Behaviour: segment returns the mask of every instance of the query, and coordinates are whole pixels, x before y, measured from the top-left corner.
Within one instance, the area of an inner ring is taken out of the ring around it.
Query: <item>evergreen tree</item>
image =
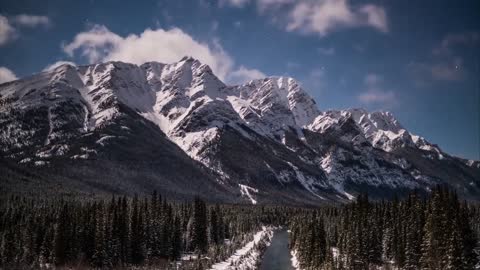
[[[194,208],[192,224],[192,233],[191,237],[192,247],[194,251],[200,254],[204,254],[208,247],[207,224],[207,212],[205,203],[197,197],[194,201]]]
[[[145,256],[145,247],[143,229],[143,217],[141,213],[139,207],[140,209],[139,201],[136,195],[133,200],[132,210],[131,227],[130,225],[131,231],[131,240],[130,249],[131,253],[130,258],[131,263],[136,264],[140,264],[144,262]]]
[[[451,236],[448,243],[446,268],[444,269],[453,270],[462,269],[463,265],[462,258],[462,252],[463,248],[461,239],[460,234],[457,228],[456,228],[452,230]]]
[[[54,261],[57,266],[62,266],[66,263],[67,259],[68,243],[69,239],[68,238],[68,208],[66,204],[64,204],[60,214],[58,218],[58,224],[55,229],[54,240]]]

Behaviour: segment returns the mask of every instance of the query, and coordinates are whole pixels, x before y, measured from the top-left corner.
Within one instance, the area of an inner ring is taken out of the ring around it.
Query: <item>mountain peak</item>
[[[317,107],[316,103],[312,97],[304,90],[296,80],[290,77],[273,76],[261,79],[253,80],[241,86],[237,86],[240,98],[246,99],[264,115],[275,115],[284,114],[289,111],[293,116],[292,122],[286,122],[285,125],[293,125],[301,127],[305,126],[311,123],[320,112]]]

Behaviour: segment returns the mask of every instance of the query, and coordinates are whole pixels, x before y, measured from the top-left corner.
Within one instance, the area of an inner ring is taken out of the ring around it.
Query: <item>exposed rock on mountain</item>
[[[461,195],[467,198],[478,198],[480,189],[480,163],[450,156],[423,138],[410,133],[388,112],[370,112],[360,109],[321,112],[313,100],[293,78],[273,77],[251,81],[243,85],[227,86],[214,75],[209,67],[190,57],[186,57],[178,62],[170,64],[150,62],[140,66],[118,62],[113,62],[77,67],[66,65],[0,86],[0,150],[5,163],[35,171],[52,179],[41,189],[46,192],[57,186],[64,192],[114,192],[119,193],[150,192],[154,187],[170,196],[185,197],[200,194],[213,200],[267,203],[281,202],[302,204],[349,200],[360,191],[367,191],[375,197],[389,197],[415,188],[427,192],[432,185],[447,184],[456,188]],[[5,190],[16,192],[26,184],[8,180]]]

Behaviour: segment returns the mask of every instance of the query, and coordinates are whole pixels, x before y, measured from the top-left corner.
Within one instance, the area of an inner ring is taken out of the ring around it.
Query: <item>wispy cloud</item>
[[[0,46],[5,44],[19,36],[19,31],[15,28],[28,27],[33,28],[39,26],[49,26],[51,23],[49,18],[45,16],[32,15],[26,14],[19,14],[21,15],[11,16],[8,17],[0,15]]]
[[[69,61],[65,61],[61,60],[63,61],[58,61],[54,63],[48,65],[41,71],[49,71],[54,69],[58,67],[64,65],[68,65],[75,66],[77,65],[73,62]]]
[[[387,15],[384,8],[380,6],[372,4],[367,4],[352,6],[348,0],[321,0],[317,1],[301,0],[220,0],[221,5],[241,8],[250,3],[255,3],[259,12],[270,16],[275,22],[280,23],[285,30],[291,32],[297,32],[309,34],[316,34],[323,37],[330,33],[347,28],[369,27],[385,33],[389,31]]]
[[[384,82],[383,77],[377,74],[372,73],[365,76],[364,81],[365,90],[357,97],[360,102],[367,105],[374,105],[379,106],[383,108],[389,108],[393,107],[398,103],[398,99],[394,91],[390,90],[386,90],[384,87]]]
[[[480,45],[480,34],[477,32],[462,32],[446,35],[431,51],[431,53],[428,58],[423,60],[410,62],[406,67],[408,72],[414,80],[416,86],[421,87],[428,86],[436,82],[455,82],[464,80],[467,76],[468,72],[464,57],[461,56],[461,53]]]
[[[235,84],[239,84],[250,81],[251,80],[265,78],[266,76],[264,73],[256,69],[249,69],[243,66],[240,66],[239,68],[235,70],[230,73],[229,78],[230,83]]]
[[[331,47],[326,48],[320,47],[316,49],[318,50],[317,51],[321,54],[326,55],[334,55],[335,53],[335,48]]]
[[[25,14],[21,14],[13,17],[13,21],[17,24],[23,26],[30,27],[45,26],[49,26],[51,23],[50,19],[46,16],[35,15]]]
[[[297,69],[300,68],[301,65],[299,63],[291,61],[288,61],[286,64],[286,68],[289,70]]]
[[[396,98],[395,93],[392,91],[385,91],[378,89],[370,89],[365,92],[359,95],[358,97],[361,102],[367,104],[377,103],[384,104],[391,104],[395,102]]]
[[[234,23],[234,27],[237,28],[237,29],[242,27],[242,22],[240,21],[235,21]]]
[[[480,33],[475,31],[466,31],[468,32],[455,33],[449,34],[444,37],[438,46],[437,46],[431,51],[435,55],[444,55],[453,54],[454,47],[463,46],[468,46],[470,47],[478,45],[480,42]]]
[[[453,58],[455,59],[444,60],[432,62],[412,62],[407,65],[407,71],[412,77],[417,87],[423,87],[428,86],[437,81],[451,81],[449,82],[461,81],[465,76],[465,71],[463,65],[463,60],[460,58]]]

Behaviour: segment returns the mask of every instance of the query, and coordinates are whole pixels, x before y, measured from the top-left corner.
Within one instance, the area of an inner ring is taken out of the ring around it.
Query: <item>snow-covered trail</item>
[[[254,236],[254,240],[251,241],[245,245],[245,246],[238,250],[230,257],[225,261],[214,264],[209,270],[230,270],[236,269],[240,270],[245,269],[251,269],[255,266],[258,261],[260,257],[259,251],[254,249],[254,247],[267,237],[268,245],[273,237],[273,228],[263,226],[261,231],[257,232]]]

